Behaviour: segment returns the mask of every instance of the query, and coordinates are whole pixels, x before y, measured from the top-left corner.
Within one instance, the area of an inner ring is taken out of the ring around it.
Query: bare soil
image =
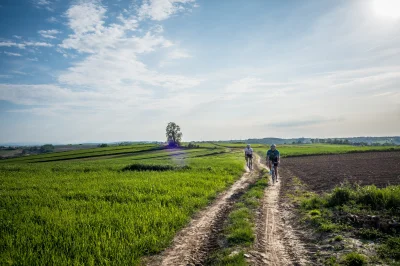
[[[357,183],[361,185],[370,185],[374,184],[378,187],[384,187],[388,185],[393,185],[400,184],[400,152],[395,151],[391,152],[377,152],[357,153],[334,155],[311,156],[303,157],[295,157],[282,159],[282,169],[288,170],[306,184],[309,190],[316,192],[322,192],[327,191],[344,182]]]

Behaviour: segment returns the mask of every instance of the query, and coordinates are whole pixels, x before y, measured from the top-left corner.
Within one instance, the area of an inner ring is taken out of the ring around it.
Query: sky
[[[199,140],[221,140],[272,137],[321,137],[380,136],[400,135],[400,0],[220,0],[102,0],[0,0],[0,143],[18,142],[65,143],[164,140],[166,123],[172,121],[181,126],[184,141]]]

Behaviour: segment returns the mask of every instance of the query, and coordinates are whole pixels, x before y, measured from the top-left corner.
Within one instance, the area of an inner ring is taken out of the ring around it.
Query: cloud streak
[[[22,56],[22,55],[18,53],[6,52],[6,51],[3,53],[9,56],[13,56],[18,57]]]
[[[315,119],[309,119],[303,120],[301,119],[291,120],[279,122],[270,123],[266,125],[267,127],[280,128],[291,128],[306,127],[325,124],[328,123],[345,121],[344,120],[343,118],[327,119],[321,118],[317,118]]]
[[[61,32],[57,30],[53,29],[51,30],[41,30],[38,32],[42,37],[50,39],[56,39],[57,37],[53,36],[58,34],[62,33]]]
[[[53,47],[53,45],[45,42],[27,42],[19,43],[7,41],[2,41],[4,42],[0,42],[0,47],[16,47],[21,49],[25,49],[27,47]]]

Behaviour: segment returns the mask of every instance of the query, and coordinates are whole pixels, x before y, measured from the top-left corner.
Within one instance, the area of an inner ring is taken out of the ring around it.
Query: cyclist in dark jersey
[[[273,144],[271,145],[271,149],[267,151],[266,158],[267,164],[270,170],[273,163],[273,167],[274,165],[276,176],[276,182],[278,182],[278,168],[280,161],[280,154],[278,150],[277,151],[276,146],[277,145]]]

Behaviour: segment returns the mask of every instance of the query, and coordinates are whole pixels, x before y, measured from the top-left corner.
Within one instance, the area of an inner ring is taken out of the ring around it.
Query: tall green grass
[[[368,206],[369,209],[374,210],[380,210],[391,211],[394,213],[400,214],[399,210],[400,208],[400,185],[388,186],[384,188],[378,188],[374,185],[362,186],[346,184],[334,188],[331,193],[324,195],[313,194],[309,197],[304,198],[301,203],[304,209],[308,210],[321,208],[322,207],[331,207],[342,206],[348,204],[364,206]]]
[[[228,153],[209,155],[214,151],[197,149],[179,153],[175,151],[153,151],[115,159],[64,161],[44,163],[30,163],[0,164],[0,265],[134,265],[139,263],[141,257],[156,253],[167,247],[178,230],[187,224],[193,214],[199,209],[207,205],[216,195],[239,177],[243,171],[243,159],[240,153]]]
[[[396,211],[400,206],[400,186],[388,186],[384,188],[378,188],[374,185],[364,186],[357,186],[353,187],[349,185],[344,185],[346,186],[336,187],[331,194],[328,195],[327,200],[327,204],[332,207],[337,206],[341,206],[352,201],[357,204],[361,204],[365,206],[369,206],[372,210],[391,210]]]

